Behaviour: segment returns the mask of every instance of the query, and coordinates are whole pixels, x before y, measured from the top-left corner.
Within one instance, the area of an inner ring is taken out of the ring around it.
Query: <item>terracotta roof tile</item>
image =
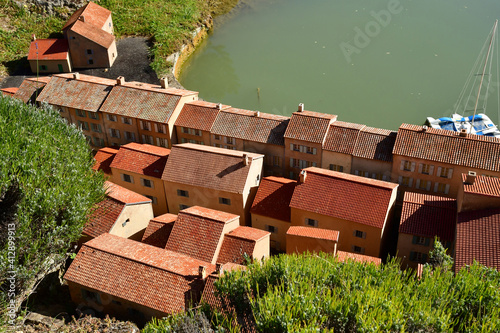
[[[64,26],[63,30],[71,25],[76,22],[81,15],[84,15],[85,21],[99,28],[103,28],[104,25],[112,12],[107,9],[92,2],[89,3],[75,11],[68,20]]]
[[[392,153],[396,138],[397,133],[387,130],[370,127],[364,127],[360,132],[353,152],[353,156],[369,159],[392,162]]]
[[[34,104],[38,96],[49,81],[50,81],[51,77],[40,77],[37,82],[37,78],[28,78],[23,81],[20,86],[18,90],[14,95],[14,97],[20,99],[25,103],[30,103]]]
[[[500,139],[484,136],[469,134],[465,137],[461,137],[460,133],[446,130],[429,128],[424,132],[422,126],[402,124],[398,131],[393,154],[442,163],[492,171],[500,171]]]
[[[144,196],[118,185],[108,181],[105,182],[106,194],[107,196],[125,204],[134,204],[146,202],[151,202],[152,200]]]
[[[63,278],[69,281],[140,305],[167,313],[183,311],[190,303],[189,292],[201,291],[202,285],[196,286],[196,281],[198,277],[199,266],[205,266],[208,273],[214,272],[215,266],[209,263],[191,258],[184,255],[131,240],[108,234],[104,234],[84,244]]]
[[[7,87],[9,88],[4,88],[0,89],[0,90],[3,94],[4,95],[10,96],[14,96],[15,94],[19,89],[18,87]]]
[[[110,168],[114,168],[152,177],[161,178],[171,150],[164,148],[146,144],[130,143],[126,145],[121,146],[110,165]]]
[[[68,29],[71,31],[99,45],[105,48],[109,48],[113,43],[115,39],[114,35],[100,28],[89,23],[78,20]]]
[[[94,238],[102,234],[109,232],[117,220],[126,204],[114,199],[110,197],[108,197],[97,204],[97,208],[89,218],[89,221],[85,225],[82,232],[83,234],[88,235]]]
[[[165,168],[162,179],[168,182],[172,182],[197,186],[235,193],[242,193],[246,182],[253,159],[262,158],[264,155],[219,148],[186,143],[182,144],[174,145]],[[247,166],[244,165],[243,158],[244,153],[248,156],[249,162]]]
[[[279,177],[269,176],[262,179],[253,202],[250,212],[256,214],[276,219],[287,222],[290,222],[290,203],[297,181]]]
[[[142,238],[142,242],[147,244],[161,248],[165,248],[169,237],[175,222],[177,218],[177,215],[171,214],[164,214],[150,220],[148,225]]]
[[[42,91],[36,100],[39,102],[45,102],[49,104],[73,108],[86,111],[97,112],[109,93],[115,81],[102,79],[96,80],[91,77],[90,81],[88,76],[80,74],[80,79],[74,80],[71,75],[59,75],[52,76],[52,78]]]
[[[326,229],[317,228],[300,226],[291,226],[288,230],[286,234],[291,235],[311,238],[327,240],[338,242],[339,236],[339,231]]]
[[[183,108],[178,117],[175,123],[175,126],[196,129],[204,131],[210,131],[217,116],[220,110],[218,108],[218,104],[201,101],[193,101],[195,102],[186,103]],[[225,109],[230,106],[225,105],[221,105],[221,109]]]
[[[458,214],[457,234],[455,260],[455,271],[457,272],[465,265],[471,265],[474,260],[483,265],[500,270],[500,208],[484,210],[464,212]]]
[[[381,259],[379,258],[364,255],[352,253],[341,251],[337,251],[336,258],[337,256],[338,260],[344,262],[348,260],[353,260],[359,262],[368,263],[372,263],[378,266],[379,265],[381,264]]]
[[[481,176],[477,175],[474,184],[472,185],[465,183],[467,178],[467,174],[462,174],[462,179],[464,183],[464,193],[476,194],[494,197],[500,197],[500,179],[491,177]]]
[[[223,231],[225,224],[239,218],[237,215],[227,213],[205,208],[196,206],[180,211],[165,248],[168,250],[179,252],[197,259],[212,262],[223,236]]]
[[[111,164],[115,156],[118,152],[118,150],[116,149],[105,147],[107,148],[102,148],[98,151],[94,157],[94,158],[96,162],[92,168],[92,169],[97,171],[102,170],[104,174],[111,174],[110,164]]]
[[[29,60],[64,60],[68,59],[68,54],[69,50],[68,41],[65,39],[38,39],[31,42],[30,47],[27,58],[29,62]]]
[[[406,192],[404,196],[403,205],[400,223],[399,232],[411,235],[426,237],[433,237],[437,236],[446,241],[453,241],[455,234],[457,207],[457,203],[455,199],[410,192]]]
[[[225,235],[219,254],[217,260],[218,263],[234,263],[242,265],[246,264],[246,258],[252,259],[254,251],[256,242],[252,240],[238,238]]]
[[[231,237],[254,241],[258,241],[264,238],[269,235],[270,235],[270,232],[250,227],[246,226],[240,226],[229,233],[226,235]]]
[[[305,183],[298,184],[291,199],[290,207],[359,223],[379,228],[383,228],[391,200],[393,192],[399,185],[396,184],[313,167],[303,169],[307,172]]]
[[[285,133],[284,136],[286,138],[300,140],[310,142],[323,144],[328,130],[331,123],[336,120],[337,116],[335,115],[326,114],[309,111],[304,111],[293,113]]]
[[[164,123],[168,122],[179,102],[181,97],[178,95],[169,93],[169,89],[159,89],[153,90],[133,88],[125,85],[116,85],[111,91],[108,97],[102,106],[101,111],[108,113],[157,122]]]
[[[284,134],[290,118],[282,116],[267,114],[256,111],[243,110],[243,109],[230,108],[219,112],[211,130],[212,134],[227,136],[245,140],[284,146]]]
[[[325,141],[324,146],[324,150],[332,151],[334,152],[352,155],[360,131],[365,125],[350,123],[339,121],[334,121],[330,126]]]

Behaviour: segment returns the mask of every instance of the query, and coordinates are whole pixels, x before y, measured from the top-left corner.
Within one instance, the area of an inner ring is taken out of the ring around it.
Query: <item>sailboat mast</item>
[[[488,61],[491,50],[495,36],[497,30],[498,20],[496,20],[493,29],[492,35],[490,41],[489,46],[484,65],[479,86],[479,88],[474,109],[474,113],[472,118],[471,125],[469,132],[470,133],[473,127],[475,117],[478,105],[480,94],[482,87],[483,82]]]

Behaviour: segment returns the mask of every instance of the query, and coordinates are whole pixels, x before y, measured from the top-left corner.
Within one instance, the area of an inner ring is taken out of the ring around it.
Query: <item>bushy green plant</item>
[[[104,181],[103,175],[93,172],[90,167],[94,164],[91,152],[81,131],[74,126],[70,126],[60,116],[57,111],[47,107],[38,109],[11,98],[0,96],[0,262],[0,285],[3,291],[9,290],[13,274],[16,288],[14,295],[10,295],[6,292],[0,293],[1,302],[14,301],[16,310],[38,281],[42,279],[46,273],[63,261],[71,243],[79,239],[83,227],[92,208],[99,201],[104,197],[103,185]]]

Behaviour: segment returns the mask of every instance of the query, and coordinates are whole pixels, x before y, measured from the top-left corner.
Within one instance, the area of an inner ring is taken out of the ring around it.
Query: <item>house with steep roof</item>
[[[304,104],[299,104],[299,110],[293,113],[290,120],[284,135],[285,147],[285,175],[292,179],[297,179],[301,169],[309,167],[320,167],[322,164],[322,150],[331,124],[337,119],[336,115],[327,114],[309,111],[304,111]]]
[[[359,135],[361,129],[365,127],[365,125],[351,123],[340,121],[334,121],[330,126],[326,136],[324,145],[323,147],[321,168],[348,173],[352,173],[351,169],[354,149],[356,145]]]
[[[25,78],[13,96],[15,98],[21,99],[25,103],[35,104],[38,97],[43,89],[46,85],[51,79],[51,77],[40,77],[36,78]]]
[[[161,178],[170,153],[169,149],[146,144],[130,143],[120,147],[109,166],[111,170],[111,175],[110,180],[115,183],[147,197],[151,199],[155,216],[167,213],[168,211],[164,187]]]
[[[277,251],[285,251],[286,247],[286,234],[290,226],[291,216],[290,202],[295,188],[297,184],[297,181],[281,177],[269,176],[263,178],[258,189],[250,210],[251,216],[252,227],[267,231],[271,233],[270,244],[271,248]]]
[[[166,244],[171,233],[175,222],[177,219],[177,215],[167,213],[156,217],[150,220],[148,225],[142,238],[141,242],[154,246],[161,248],[165,248]]]
[[[84,244],[63,277],[68,285],[72,301],[82,307],[90,307],[100,313],[104,313],[136,322],[142,324],[154,317],[159,318],[183,311],[199,301],[204,287],[204,282],[208,275],[215,271],[215,265],[186,255],[106,233]]]
[[[304,226],[291,226],[286,233],[286,253],[289,254],[297,253],[299,254],[307,252],[313,253],[314,252],[336,253],[339,236],[339,232],[335,230],[324,229]]]
[[[465,211],[500,208],[500,178],[481,176],[470,170],[468,174],[462,174],[462,185],[459,189],[457,200],[458,210],[460,212]]]
[[[500,270],[500,208],[494,208],[492,209],[485,209],[470,211],[463,211],[458,214],[454,264],[455,272],[468,265],[472,265],[474,261],[485,266]]]
[[[185,103],[194,101],[198,99],[198,93],[181,89],[169,88],[166,78],[161,80],[161,86],[135,82],[127,82],[120,76],[99,110],[105,115],[104,122],[108,133],[109,145],[117,146],[132,142],[140,142],[166,148],[170,148],[176,140],[174,129],[174,124]]]
[[[211,129],[211,142],[213,146],[223,148],[264,154],[264,175],[272,175],[283,176],[285,152],[284,135],[289,121],[288,117],[263,113],[259,111],[254,111],[232,108],[222,110],[218,113]]]
[[[118,152],[118,150],[113,148],[106,147],[98,150],[97,152],[94,156],[95,163],[92,168],[93,170],[98,171],[102,171],[106,176],[110,177],[112,174],[110,166],[114,158]]]
[[[473,171],[480,175],[500,177],[500,139],[460,132],[429,128],[422,126],[402,124],[398,131],[393,151],[393,158],[392,181],[400,183],[400,191],[409,191],[446,196],[456,198],[462,183],[462,174]]]
[[[263,160],[264,155],[207,146],[187,143],[173,146],[162,176],[169,212],[175,214],[184,209],[193,206],[201,206],[234,214],[239,215],[243,225],[250,225],[250,208],[261,179]]]
[[[294,190],[290,204],[291,210],[291,226],[306,226],[339,231],[340,235],[337,248],[342,251],[357,253],[377,257],[385,257],[391,228],[391,222],[396,198],[398,185],[396,184],[318,168],[311,167],[303,170],[300,176],[299,183]]]
[[[69,49],[72,63],[75,68],[108,68],[112,66],[117,57],[117,50],[111,13],[108,9],[102,7],[90,1],[88,4],[75,11],[63,27],[63,34],[69,45]]]
[[[1,88],[0,91],[2,94],[2,95],[6,96],[13,97],[18,90],[20,88],[16,87],[10,87],[6,88]]]
[[[184,105],[180,113],[175,122],[175,131],[178,143],[189,143],[205,145],[211,145],[211,130],[219,111],[229,108],[229,106],[218,103],[219,104],[199,100],[184,104]]]
[[[260,230],[256,228],[244,226],[240,226],[226,234],[225,234],[217,260],[218,263],[232,263],[242,265],[246,265],[249,261],[258,260],[262,260],[270,256],[270,232]]]
[[[352,154],[352,174],[358,175],[375,179],[387,181],[391,181],[392,163],[392,152],[395,142],[397,133],[392,131],[364,126],[360,131],[354,148]]]
[[[93,147],[98,149],[108,145],[103,116],[100,110],[101,105],[106,99],[116,81],[108,79],[76,73],[70,74],[59,74],[53,75],[36,100],[39,103],[47,103],[60,111],[60,115],[67,120],[68,123],[77,125],[83,132],[89,142]]]
[[[108,181],[105,182],[106,194],[106,198],[97,204],[96,208],[85,225],[82,232],[82,236],[79,242],[80,244],[97,237],[105,233],[109,233],[118,236],[131,239],[140,240],[144,231],[148,225],[149,220],[153,217],[153,210],[151,204],[151,200],[141,195]]]
[[[410,192],[405,192],[399,229],[399,233],[397,251],[397,255],[401,260],[402,267],[409,267],[417,269],[418,264],[423,264],[427,262],[429,251],[434,248],[434,240],[436,236],[449,252],[453,253],[454,242],[457,217],[457,202],[455,199]]]
[[[45,74],[50,73],[67,73],[72,71],[72,67],[70,58],[68,40],[66,39],[37,39],[34,36],[34,40],[31,42],[27,58],[32,72],[35,73]]]

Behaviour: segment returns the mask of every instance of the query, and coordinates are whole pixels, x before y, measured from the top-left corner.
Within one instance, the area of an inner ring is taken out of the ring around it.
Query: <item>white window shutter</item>
[[[453,170],[453,168],[450,168],[448,171],[447,179],[448,177],[449,179],[452,178]]]
[[[112,129],[109,129],[109,133],[111,137],[112,135]]]
[[[366,239],[366,232],[363,232],[362,234],[362,238],[365,239]]]
[[[158,146],[160,146],[160,138],[158,138],[156,139],[157,145]]]
[[[290,146],[290,150],[293,150],[293,144],[291,142]]]
[[[448,194],[449,192],[450,186],[448,183],[445,187],[445,194]]]
[[[442,167],[438,167],[437,172],[437,176],[440,177],[441,175]]]
[[[355,170],[355,175],[359,175],[359,170]]]
[[[317,163],[315,162],[313,162],[312,166],[315,167],[317,166]]]
[[[422,173],[423,168],[423,164],[421,163],[419,163],[419,165],[418,172],[421,173]]]
[[[140,178],[140,182],[141,186],[144,186],[144,179],[142,178]]]
[[[415,171],[415,167],[416,163],[414,162],[412,162],[411,165],[411,172],[414,172]]]
[[[402,184],[402,178],[404,177],[400,176],[398,178],[398,183],[401,184]]]
[[[293,160],[295,159],[291,158],[290,159],[290,166],[293,167],[294,167],[294,162],[293,164],[294,161]]]
[[[409,185],[408,183],[409,187],[412,187],[413,183],[413,178],[410,178],[409,181]]]
[[[317,149],[315,148],[313,148],[313,154],[316,155],[317,153]]]
[[[419,188],[420,184],[420,179],[417,179],[416,182],[416,188]]]
[[[437,193],[439,185],[440,184],[436,182],[434,188],[434,192]]]
[[[404,166],[405,162],[404,160],[401,161],[400,170],[404,170]]]
[[[428,181],[426,190],[429,191],[430,191],[431,187],[431,183],[432,182]]]
[[[165,132],[166,134],[166,129],[165,125],[162,124],[161,126],[164,134]]]
[[[140,128],[143,129],[143,121],[142,120],[138,121],[140,122]]]
[[[120,131],[118,130],[116,130],[117,138],[120,138]]]
[[[158,128],[159,126],[156,122],[154,125],[156,133],[157,131],[158,133]]]
[[[434,165],[431,165],[429,169],[429,175],[433,175],[434,171]]]
[[[125,118],[123,117],[121,117],[122,121],[122,123],[126,124],[125,123]]]

